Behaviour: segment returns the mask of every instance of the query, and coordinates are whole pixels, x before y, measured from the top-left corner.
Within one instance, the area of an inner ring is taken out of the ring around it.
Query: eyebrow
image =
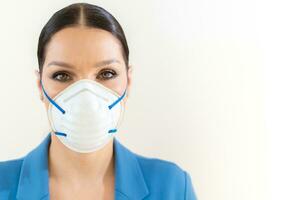
[[[71,64],[61,61],[52,61],[46,66],[48,67],[52,65],[55,65],[69,68],[73,68],[75,67]],[[104,60],[96,63],[95,66],[96,67],[100,67],[104,65],[107,65],[113,63],[120,63],[120,61],[116,59],[107,59],[109,60]]]

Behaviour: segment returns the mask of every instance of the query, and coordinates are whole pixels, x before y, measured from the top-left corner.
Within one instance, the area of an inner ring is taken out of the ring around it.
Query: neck
[[[111,140],[101,149],[94,152],[88,153],[79,153],[71,150],[62,143],[61,142],[54,133],[51,133],[51,141],[49,149],[49,175],[52,179],[61,180],[73,183],[84,183],[84,182],[88,183],[92,181],[97,181],[104,182],[104,179],[114,176],[114,169],[113,140]]]

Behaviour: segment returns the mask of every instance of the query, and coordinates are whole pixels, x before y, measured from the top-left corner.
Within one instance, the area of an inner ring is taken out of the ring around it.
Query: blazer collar
[[[20,177],[18,185],[17,194],[17,199],[23,200],[32,199],[49,199],[49,184],[48,161],[48,153],[49,147],[51,140],[51,133],[48,134],[41,143],[24,157],[20,173]],[[115,199],[117,200],[142,199],[150,193],[145,182],[141,168],[135,154],[125,147],[115,138],[113,139],[114,145],[115,173]]]

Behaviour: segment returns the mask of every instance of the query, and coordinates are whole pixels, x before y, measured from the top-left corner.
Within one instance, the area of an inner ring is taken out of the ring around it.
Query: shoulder
[[[191,178],[188,172],[177,164],[170,161],[157,158],[146,157],[141,155],[135,154],[138,161],[140,165],[145,179],[147,183],[147,185],[150,189],[151,193],[155,195],[155,193],[160,195],[165,194],[169,197],[166,199],[179,199],[179,197],[185,197],[181,199],[195,200],[196,198],[192,184]]]
[[[3,161],[0,161],[0,196],[4,194],[4,192],[8,192],[11,191],[17,187],[20,173],[21,168],[23,161],[23,157],[21,158]]]
[[[145,177],[146,176],[151,176],[152,180],[154,178],[158,178],[162,179],[163,178],[170,178],[174,179],[174,181],[181,183],[184,181],[185,172],[180,166],[173,162],[157,158],[146,157],[141,155],[136,155],[137,159],[143,171]]]

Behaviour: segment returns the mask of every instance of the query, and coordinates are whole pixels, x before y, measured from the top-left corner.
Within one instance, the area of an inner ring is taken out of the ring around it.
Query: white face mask
[[[112,90],[97,82],[89,79],[82,79],[70,85],[58,94],[52,99],[48,96],[42,84],[42,88],[44,93],[50,102],[48,109],[48,117],[50,125],[53,131],[64,145],[74,151],[82,153],[87,153],[95,151],[105,146],[114,136],[123,118],[124,107],[121,101],[124,97],[126,93],[126,89],[121,96]]]

